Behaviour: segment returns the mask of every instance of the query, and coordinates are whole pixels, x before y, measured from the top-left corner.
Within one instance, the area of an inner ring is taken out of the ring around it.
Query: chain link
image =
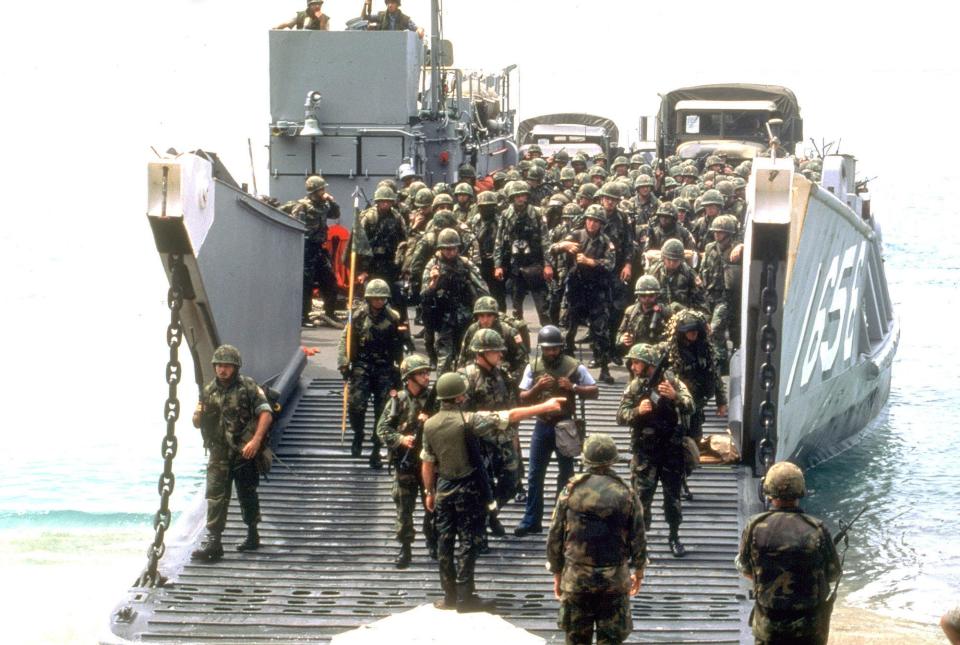
[[[169,356],[165,376],[168,386],[168,393],[163,414],[166,425],[166,432],[161,445],[161,454],[164,463],[163,470],[158,480],[158,493],[160,497],[160,506],[154,517],[153,525],[155,532],[154,540],[147,550],[147,564],[135,586],[154,587],[162,585],[166,579],[158,573],[158,565],[165,552],[164,536],[171,524],[172,516],[169,506],[169,501],[175,486],[175,476],[173,472],[173,461],[178,451],[178,442],[175,434],[176,424],[180,414],[180,403],[177,397],[177,388],[182,376],[182,368],[178,354],[183,337],[180,313],[184,298],[184,277],[186,270],[182,256],[172,253],[169,258],[171,277],[171,285],[168,291],[167,304],[170,311],[170,321],[166,333],[166,341],[169,348]]]
[[[763,430],[763,436],[759,445],[759,453],[763,474],[772,465],[775,456],[776,408],[774,397],[777,386],[777,371],[774,360],[774,354],[778,345],[778,336],[774,321],[774,315],[777,311],[778,297],[776,290],[776,264],[767,261],[764,265],[764,280],[760,300],[761,308],[764,318],[764,323],[760,330],[760,347],[764,354],[764,361],[759,371],[761,385],[764,391],[764,398],[759,407],[759,416]]]

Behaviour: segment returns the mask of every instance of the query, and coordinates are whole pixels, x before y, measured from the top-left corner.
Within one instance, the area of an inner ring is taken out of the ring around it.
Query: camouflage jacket
[[[507,369],[515,383],[519,381],[529,360],[529,356],[519,331],[499,318],[493,324],[492,328],[500,334],[504,341],[506,348],[504,359]],[[475,320],[465,331],[463,338],[462,346],[458,361],[459,367],[466,367],[474,360],[475,354],[470,348],[470,344],[474,336],[480,328],[479,324]]]
[[[549,259],[546,254],[546,234],[540,209],[534,206],[527,206],[521,213],[512,205],[503,212],[497,232],[494,253],[494,265],[509,274],[518,271],[521,267],[549,265]]]
[[[458,256],[451,262],[444,261],[441,254],[438,252],[427,264],[421,276],[421,294],[423,307],[438,310],[436,317],[454,317],[464,324],[456,323],[461,329],[466,327],[472,315],[473,303],[481,296],[489,295],[489,290],[476,265],[468,259]],[[430,287],[430,273],[435,266],[440,266],[440,276],[435,286]]]
[[[684,308],[692,308],[703,312],[707,311],[704,291],[702,285],[702,281],[692,268],[684,262],[672,273],[668,273],[662,261],[653,264],[648,273],[656,278],[661,286],[661,292],[659,300],[674,308],[678,305]]]
[[[334,201],[321,200],[315,201],[308,196],[298,200],[292,208],[291,213],[306,226],[305,237],[309,244],[321,245],[327,241],[327,220],[340,218],[340,206]]]
[[[672,315],[668,308],[659,303],[649,311],[644,312],[640,304],[636,303],[627,308],[621,321],[617,334],[617,344],[627,349],[634,344],[640,343],[657,344],[663,341],[666,329]],[[631,345],[627,345],[622,338],[625,333],[631,334],[633,338]]]
[[[393,208],[387,213],[379,213],[375,206],[362,211],[359,218],[359,227],[366,239],[366,248],[357,254],[361,257],[362,270],[379,277],[392,281],[399,277],[400,267],[397,263],[397,251],[400,244],[407,239],[407,227],[404,219],[397,209]]]
[[[798,507],[765,512],[751,518],[742,535],[735,563],[740,572],[752,577],[756,602],[753,624],[754,633],[759,638],[769,639],[779,637],[800,638],[822,632],[829,615],[822,615],[820,609],[829,608],[827,602],[832,592],[831,585],[839,578],[841,571],[839,559],[829,532],[820,520],[803,513]]]
[[[655,217],[655,214],[661,202],[656,195],[651,192],[647,201],[642,203],[637,195],[632,199],[637,215],[636,219],[638,224],[642,223],[645,224]]]
[[[714,396],[718,406],[727,404],[725,386],[719,371],[712,346],[704,338],[691,345],[683,345],[675,332],[673,340],[665,344],[670,368],[687,387],[697,407],[703,407],[710,398]]]
[[[741,269],[740,263],[731,263],[730,258],[731,243],[726,244],[726,248],[721,248],[716,241],[709,243],[706,247],[700,271],[701,278],[704,284],[707,299],[712,303],[723,301],[732,302],[739,294],[740,287]]]
[[[608,237],[615,247],[615,259],[614,270],[618,271],[627,263],[632,263],[636,252],[635,232],[626,215],[617,209],[611,213],[607,213],[606,222],[603,228],[603,234]]]
[[[201,427],[205,443],[223,445],[238,450],[253,437],[256,430],[257,420],[261,412],[270,410],[270,406],[262,389],[254,379],[238,374],[228,385],[222,385],[216,377],[204,386],[200,399],[203,409],[201,417]]]
[[[631,441],[633,451],[681,450],[686,418],[694,412],[694,402],[686,386],[670,371],[666,371],[663,379],[669,381],[677,393],[676,401],[672,401],[662,396],[652,412],[640,416],[637,408],[642,400],[650,398],[650,392],[646,391],[647,379],[634,376],[625,388],[617,413],[617,424],[631,426]]]
[[[442,210],[436,212],[426,226],[423,234],[415,246],[410,263],[411,278],[416,281],[420,279],[425,267],[437,251],[437,238],[440,232],[447,228],[451,228],[457,232],[461,240],[459,250],[461,256],[468,259],[475,264],[479,265],[480,259],[479,245],[475,236],[467,225],[459,223],[451,211]]]
[[[404,330],[400,328],[399,314],[387,305],[378,313],[374,314],[366,302],[354,309],[352,320],[351,352],[348,359],[346,342],[347,328],[343,329],[338,347],[338,368],[361,364],[382,369],[390,369],[399,376],[398,366],[403,357],[404,341]]]
[[[427,387],[416,397],[404,386],[385,406],[377,423],[376,432],[383,443],[391,453],[391,457],[399,470],[409,471],[419,467],[422,442],[423,425],[418,418],[421,412],[429,412],[430,391]],[[415,435],[415,442],[413,448],[407,449],[399,445],[404,436]]]
[[[573,477],[561,492],[554,511],[547,541],[548,566],[551,572],[561,574],[560,588],[563,595],[582,593],[607,594],[623,594],[629,591],[631,570],[643,570],[647,551],[644,529],[642,505],[636,493],[608,467],[596,467]]]
[[[509,412],[502,411],[465,412],[451,401],[443,401],[440,410],[424,423],[424,427],[421,460],[436,464],[437,475],[449,481],[459,480],[472,475],[474,467],[470,460],[465,438],[465,432],[469,432],[478,437],[495,435],[506,430],[509,424]],[[430,488],[433,482],[425,482],[425,486]]]
[[[509,410],[519,406],[519,394],[516,382],[508,371],[499,366],[493,370],[486,370],[475,363],[471,363],[458,371],[466,377],[468,382],[467,399],[461,409],[472,411],[492,411]],[[499,436],[498,440],[512,440],[512,436],[518,429],[511,425],[507,432]]]
[[[459,204],[455,204],[452,210],[458,221],[465,224],[469,222],[476,213],[477,209],[476,205],[468,203],[465,208]]]
[[[696,248],[696,242],[692,234],[682,225],[677,223],[671,231],[664,230],[658,222],[654,225],[649,227],[644,251],[653,250],[659,250],[666,241],[670,239],[678,239],[683,245],[684,249],[693,250]]]
[[[614,242],[603,232],[599,232],[596,236],[591,236],[584,228],[568,235],[565,240],[579,244],[580,252],[597,262],[596,266],[590,267],[580,264],[573,264],[566,275],[567,281],[566,291],[569,299],[572,295],[577,298],[582,297],[591,298],[607,294],[617,259],[617,253]]]
[[[495,212],[485,216],[483,213],[478,211],[470,219],[468,224],[478,244],[480,261],[486,263],[492,264],[493,262],[498,226],[499,215]]]

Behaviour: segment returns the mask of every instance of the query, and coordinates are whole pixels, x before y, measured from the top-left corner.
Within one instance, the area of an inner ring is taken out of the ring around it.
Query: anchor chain
[[[175,480],[172,465],[177,452],[178,442],[175,433],[176,423],[180,414],[180,403],[177,397],[177,388],[182,376],[182,367],[177,354],[184,335],[180,315],[184,297],[184,284],[186,268],[181,255],[171,254],[168,259],[171,276],[171,284],[168,291],[167,304],[170,311],[170,321],[166,333],[166,341],[169,348],[169,355],[165,376],[168,386],[168,393],[163,412],[166,423],[166,432],[161,445],[161,454],[164,464],[158,483],[160,506],[154,517],[155,537],[147,552],[147,564],[135,586],[148,587],[162,586],[166,579],[158,573],[158,565],[165,552],[164,537],[171,524],[171,514],[169,500],[174,488]]]
[[[764,361],[760,368],[760,382],[764,392],[764,398],[759,407],[759,416],[763,430],[763,436],[759,444],[759,456],[763,475],[773,463],[775,458],[776,406],[774,396],[776,391],[778,377],[774,357],[778,342],[778,334],[773,320],[778,306],[778,297],[776,289],[776,278],[777,268],[775,263],[766,261],[763,270],[764,279],[760,297],[761,310],[764,317],[764,322],[760,329],[760,347],[764,355]]]

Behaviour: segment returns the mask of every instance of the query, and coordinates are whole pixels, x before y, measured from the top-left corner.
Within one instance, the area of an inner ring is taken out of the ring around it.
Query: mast
[[[430,55],[431,77],[431,101],[430,114],[433,119],[438,119],[440,110],[440,89],[441,85],[440,72],[440,57],[442,36],[440,32],[440,11],[439,0],[431,0],[431,34]]]

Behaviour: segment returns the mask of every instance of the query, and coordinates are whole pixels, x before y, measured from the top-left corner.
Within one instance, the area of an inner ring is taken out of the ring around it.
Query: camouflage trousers
[[[755,641],[758,645],[825,645],[828,641],[831,606],[812,611],[801,612],[789,611],[773,612],[756,605],[751,615],[750,620]]]
[[[324,304],[324,313],[331,318],[335,312],[337,293],[337,284],[330,259],[325,249],[305,241],[304,250],[303,289],[302,315],[305,319],[312,309],[312,294],[314,286],[317,286]]]
[[[374,403],[374,425],[379,418],[391,391],[397,385],[396,370],[388,364],[369,364],[358,361],[354,365],[350,378],[348,401],[348,415],[355,440],[362,442],[364,435],[366,412],[369,400],[372,394]],[[372,435],[373,450],[379,450],[381,443],[379,436],[373,430]]]
[[[726,301],[720,300],[712,303],[712,314],[709,321],[711,331],[710,342],[715,354],[719,375],[729,375],[729,353],[727,340],[729,336],[736,347],[739,343],[739,329],[734,330],[734,309]]]
[[[437,356],[438,376],[450,371],[454,371],[456,366],[456,362],[459,356],[463,338],[467,325],[461,326],[457,326],[446,324],[435,331],[434,347]]]
[[[481,501],[480,489],[473,475],[453,482],[439,477],[437,488],[435,516],[441,586],[447,599],[456,599],[458,587],[469,595],[474,592],[474,575],[475,565],[485,528],[486,514]],[[459,549],[455,556],[454,549],[459,540]]]
[[[590,332],[591,346],[597,365],[606,366],[611,359],[610,321],[611,303],[609,297],[602,297],[605,291],[599,286],[594,297],[590,297],[588,293],[567,294],[565,298],[564,307],[566,319],[568,324],[565,341],[567,351],[571,356],[575,355],[575,339],[579,325],[586,325]],[[599,299],[596,294],[600,294]]]
[[[566,632],[566,645],[590,645],[593,641],[593,635],[595,630],[597,645],[608,644],[612,645],[622,643],[632,631],[633,627],[629,596],[625,594],[616,595],[581,593],[579,594],[565,594],[560,606],[558,626]]]
[[[396,508],[395,536],[397,541],[403,544],[412,544],[416,535],[413,518],[417,499],[420,498],[424,511],[422,530],[428,548],[436,544],[436,538],[434,524],[434,514],[426,510],[425,501],[425,490],[423,486],[419,469],[411,471],[394,470],[394,481],[391,492]]]
[[[220,442],[214,442],[209,445],[209,454],[206,474],[207,530],[210,534],[221,535],[226,524],[232,489],[235,483],[242,519],[249,526],[256,526],[261,519],[257,486],[259,482],[259,475],[254,460],[243,459],[239,453]]]
[[[541,326],[551,324],[550,314],[548,304],[548,292],[546,284],[531,288],[518,271],[510,280],[507,286],[511,295],[512,315],[518,319],[523,319],[523,303],[528,293],[532,298],[538,315],[538,319]]]
[[[493,493],[499,510],[515,497],[519,483],[520,459],[511,441],[497,441],[483,438],[484,459],[491,482],[494,482]]]
[[[645,529],[649,532],[652,522],[652,503],[658,482],[662,483],[663,510],[666,521],[672,530],[678,528],[682,520],[681,489],[684,476],[684,462],[682,445],[674,447],[645,450],[641,448],[635,451],[631,466],[631,478],[633,487],[639,494],[643,507]]]

